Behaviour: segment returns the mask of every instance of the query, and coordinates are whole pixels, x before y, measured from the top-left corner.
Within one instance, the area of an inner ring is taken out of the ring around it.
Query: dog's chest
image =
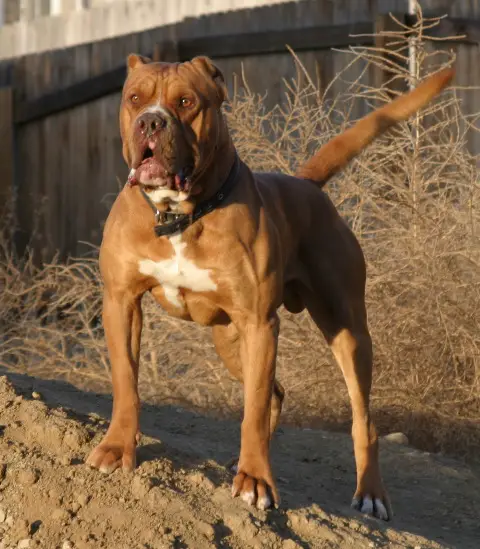
[[[186,257],[186,252],[187,244],[182,241],[182,235],[177,235],[168,238],[173,248],[173,255],[167,259],[156,261],[149,259],[143,259],[139,261],[139,269],[142,274],[155,278],[161,286],[163,290],[164,296],[168,303],[179,309],[185,309],[185,303],[180,289],[184,289],[198,292],[215,291],[217,287],[211,276],[210,270],[198,267],[192,259]]]

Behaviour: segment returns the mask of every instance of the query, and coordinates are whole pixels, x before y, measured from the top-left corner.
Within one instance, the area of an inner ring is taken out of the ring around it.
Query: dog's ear
[[[201,57],[196,57],[190,62],[194,65],[198,67],[205,73],[210,76],[216,85],[219,102],[219,107],[227,97],[227,90],[224,77],[221,71],[209,58],[204,56],[199,56]]]
[[[140,66],[146,64],[151,63],[151,59],[137,54],[130,54],[127,58],[127,65],[128,73],[129,73]]]

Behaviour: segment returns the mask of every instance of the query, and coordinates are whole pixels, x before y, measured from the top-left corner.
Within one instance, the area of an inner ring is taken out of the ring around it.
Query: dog
[[[372,346],[365,305],[366,268],[359,243],[321,187],[383,131],[413,114],[439,93],[453,78],[453,69],[441,70],[413,90],[361,119],[352,127],[327,143],[300,169],[296,177],[275,173],[253,173],[238,157],[221,108],[227,94],[223,74],[208,57],[197,57],[185,63],[154,62],[134,53],[127,58],[128,72],[121,99],[120,124],[124,159],[131,170],[126,185],[119,194],[106,221],[100,253],[100,267],[104,285],[103,321],[111,365],[114,402],[111,422],[103,441],[88,455],[87,464],[108,474],[119,467],[130,472],[135,466],[135,452],[138,439],[140,403],[137,388],[142,321],[141,297],[149,291],[169,315],[212,327],[213,340],[219,356],[233,376],[244,383],[244,414],[241,426],[241,448],[231,493],[262,510],[279,504],[280,498],[270,465],[269,444],[281,411],[285,390],[274,377],[279,327],[278,309],[283,304],[288,311],[296,314],[306,309],[326,339],[344,375],[352,407],[352,431],[358,483],[351,503],[358,511],[389,521],[393,513],[380,473],[377,435],[369,410],[372,369]]]

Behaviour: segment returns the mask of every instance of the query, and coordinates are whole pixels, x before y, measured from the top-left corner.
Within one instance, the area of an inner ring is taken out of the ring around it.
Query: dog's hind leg
[[[240,359],[239,336],[236,327],[231,323],[227,325],[215,325],[212,330],[213,340],[218,354],[225,366],[234,377],[243,383],[243,378],[242,365]],[[275,379],[274,381],[270,417],[270,438],[272,437],[277,427],[281,412],[285,392],[283,386]]]
[[[361,300],[349,300],[345,294],[326,293],[323,287],[323,293],[312,295],[305,294],[305,303],[311,316],[326,338],[345,379],[352,408],[352,434],[357,472],[357,487],[352,502],[352,507],[362,512],[388,521],[392,516],[391,506],[381,478],[378,456],[378,440],[376,430],[370,415],[369,404],[370,390],[372,382],[372,342],[368,331],[363,296]],[[322,295],[324,300],[328,299],[328,304],[322,301]]]
[[[352,408],[352,435],[353,439],[357,473],[357,487],[352,502],[352,506],[362,512],[376,516],[384,520],[389,520],[392,515],[391,507],[381,477],[378,454],[378,439],[375,427],[371,418],[369,408],[369,400],[372,377],[372,344],[368,329],[364,328],[352,330],[348,328],[344,328],[337,333],[331,343],[331,349],[342,371],[347,386]]]

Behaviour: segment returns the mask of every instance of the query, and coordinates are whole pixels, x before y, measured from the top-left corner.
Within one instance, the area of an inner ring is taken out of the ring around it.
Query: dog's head
[[[221,148],[228,136],[220,108],[226,96],[226,87],[220,70],[207,57],[198,57],[186,63],[158,63],[132,53],[128,58],[128,75],[124,85],[120,113],[120,126],[123,145],[123,155],[130,169],[130,180],[147,188],[162,191],[156,196],[164,196],[166,200],[179,202],[202,191],[197,183],[212,161],[217,149]]]

